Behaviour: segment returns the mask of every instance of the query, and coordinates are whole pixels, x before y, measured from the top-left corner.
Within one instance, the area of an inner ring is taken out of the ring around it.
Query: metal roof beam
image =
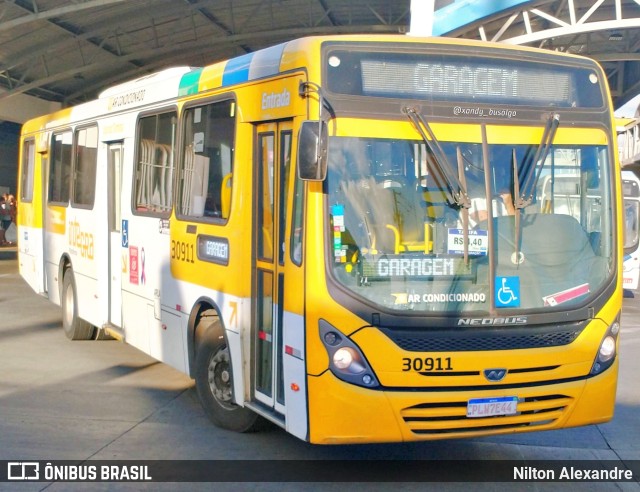
[[[24,2],[15,2],[16,5],[31,13],[6,22],[0,23],[0,32],[6,30],[11,29],[29,23],[41,20],[48,20],[54,18],[63,16],[70,13],[76,13],[82,10],[91,9],[98,7],[103,7],[112,4],[123,2],[127,0],[88,0],[88,1],[67,6],[39,12],[35,3],[33,9],[29,9],[24,6]]]
[[[101,50],[100,51],[118,57],[118,50],[111,48],[105,44],[105,40],[92,39],[92,35],[83,33],[75,26],[57,19],[58,16],[68,13],[74,13],[81,10],[105,6],[114,3],[118,3],[125,0],[89,0],[81,4],[76,4],[72,7],[70,6],[39,12],[36,4],[32,3],[30,8],[24,1],[16,0],[14,5],[31,13],[25,16],[0,24],[0,32],[6,26],[14,27],[29,22],[45,20],[51,25],[59,29],[72,37],[66,40],[70,45],[78,44],[80,57],[84,64],[87,65],[84,54],[81,48],[80,39]],[[44,55],[52,52],[50,43],[34,53],[31,49],[28,60],[40,60],[48,79],[49,73],[46,62],[42,59]],[[16,57],[21,61],[8,64],[0,64],[0,69],[6,70],[15,68],[28,62],[25,58]],[[128,62],[137,67],[140,65],[132,60]],[[16,89],[14,87],[10,92]]]
[[[106,66],[97,63],[94,67],[85,67],[86,70],[99,67],[114,71],[118,70],[115,76],[102,79],[97,83],[85,86],[82,92],[77,92],[69,95],[67,99],[72,102],[85,93],[91,93],[127,79],[132,79],[143,73],[149,73],[171,64],[174,57],[178,63],[184,49],[188,49],[190,54],[198,53],[199,50],[205,50],[210,53],[211,47],[211,40],[203,40],[196,43],[189,43],[188,48],[175,45],[167,46],[162,48],[136,52],[135,54],[122,57],[123,62],[129,57],[137,56],[141,58],[145,58],[155,55],[157,61],[147,61],[144,67],[139,70],[133,70],[123,73],[117,69],[118,59]],[[294,38],[307,35],[316,35],[324,33],[340,34],[359,33],[399,33],[404,26],[382,26],[378,25],[358,26],[347,26],[343,25],[332,27],[310,27],[287,29],[279,29],[263,32],[238,34],[220,39],[216,42],[216,47],[223,51],[228,50],[229,45],[234,46],[247,40],[258,40],[279,37]],[[0,93],[0,99],[15,93],[24,92],[21,87],[4,94]],[[211,63],[215,63],[216,59],[211,59]]]
[[[340,25],[340,23],[333,14],[327,4],[325,0],[317,0],[320,5],[324,13],[324,15],[330,22],[332,26],[336,26]]]
[[[502,42],[510,44],[526,44],[551,38],[570,35],[578,33],[584,33],[602,30],[619,29],[631,29],[640,27],[640,18],[635,19],[629,19],[617,21],[600,21],[583,24],[579,24],[572,26],[553,28],[541,31],[500,40]]]

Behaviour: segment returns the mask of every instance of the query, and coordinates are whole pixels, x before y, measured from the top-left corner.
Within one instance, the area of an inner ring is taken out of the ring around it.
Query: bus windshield
[[[365,302],[388,311],[473,312],[495,314],[501,307],[518,312],[546,306],[563,310],[570,306],[582,305],[605,285],[614,269],[613,230],[613,206],[610,202],[611,171],[606,146],[551,144],[546,155],[536,163],[531,156],[539,151],[540,144],[507,144],[439,141],[442,156],[433,156],[432,147],[422,139],[411,140],[336,136],[329,139],[329,167],[327,185],[329,221],[330,269],[338,283]],[[445,175],[456,176],[469,201],[461,204]],[[527,201],[522,189],[527,183],[530,191]]]

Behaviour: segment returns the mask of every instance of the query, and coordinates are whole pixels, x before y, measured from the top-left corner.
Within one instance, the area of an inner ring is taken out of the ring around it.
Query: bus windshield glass
[[[539,144],[504,144],[439,141],[444,156],[437,159],[423,139],[410,140],[335,136],[329,139],[329,169],[327,183],[329,221],[330,269],[339,283],[357,297],[384,310],[493,313],[502,308],[518,311],[549,307],[560,310],[581,305],[601,290],[611,276],[614,266],[613,235],[613,206],[610,202],[611,171],[606,146],[552,144],[544,159],[536,164],[530,156],[538,151]],[[450,183],[442,174],[458,176],[469,198],[470,208],[453,199]],[[524,205],[517,201],[526,182],[531,192]],[[450,166],[445,174],[441,166]]]

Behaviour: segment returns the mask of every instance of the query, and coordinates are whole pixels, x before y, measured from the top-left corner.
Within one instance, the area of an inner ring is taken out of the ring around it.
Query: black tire
[[[62,318],[64,332],[68,339],[73,340],[91,340],[94,336],[94,327],[89,323],[83,320],[78,317],[77,300],[77,293],[74,276],[72,270],[68,269],[64,275],[61,296]]]
[[[197,347],[195,380],[197,392],[201,403],[209,419],[218,427],[237,432],[251,432],[257,429],[258,415],[248,409],[236,405],[233,401],[233,382],[229,350],[223,337],[219,319],[215,316],[203,316],[198,324],[196,332],[200,338],[200,342]]]

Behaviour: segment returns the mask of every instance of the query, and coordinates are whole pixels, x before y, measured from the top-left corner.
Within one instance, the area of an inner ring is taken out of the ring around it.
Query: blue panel
[[[455,2],[434,12],[433,30],[432,32],[434,36],[438,36],[445,35],[468,24],[493,15],[499,12],[527,3],[536,3],[530,0],[495,0],[491,1],[483,0],[456,0]]]
[[[520,307],[520,278],[517,276],[513,276],[503,277],[497,276],[495,284],[495,303],[497,308],[508,307]]]
[[[128,235],[128,220],[124,219],[123,218],[121,227],[122,231],[121,230],[122,246],[124,248],[128,248],[129,244]]]
[[[249,81],[249,69],[254,53],[250,53],[230,60],[226,64],[222,79],[222,86],[226,86]]]

